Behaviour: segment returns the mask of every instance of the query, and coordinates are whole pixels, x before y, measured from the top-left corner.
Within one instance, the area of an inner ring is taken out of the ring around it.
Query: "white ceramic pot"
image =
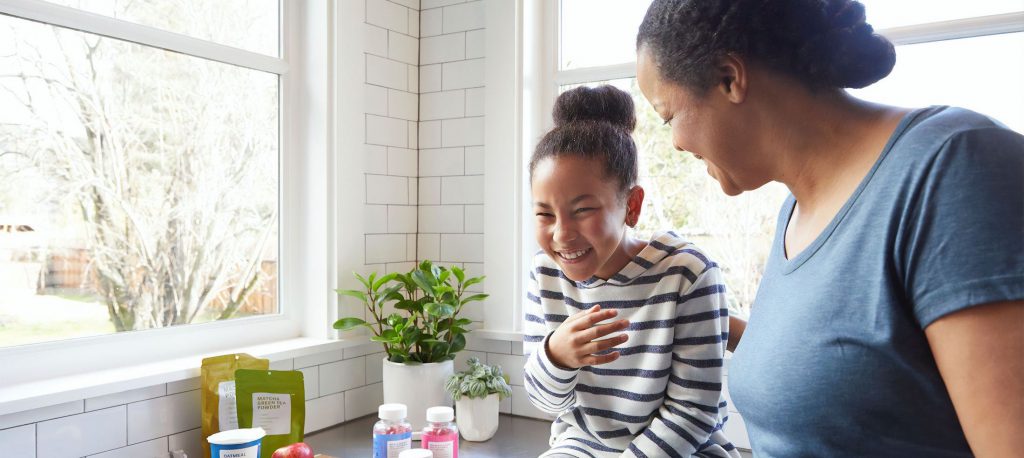
[[[469,441],[486,441],[495,435],[499,424],[499,394],[491,394],[484,398],[471,399],[465,396],[456,401],[456,422],[462,437]]]
[[[438,363],[412,364],[392,363],[385,358],[383,364],[383,403],[398,403],[405,404],[408,409],[408,420],[411,424],[414,434],[414,439],[418,439],[421,432],[426,423],[426,409],[435,406],[452,406],[452,400],[445,390],[444,385],[446,379],[454,373],[454,362],[450,360]]]

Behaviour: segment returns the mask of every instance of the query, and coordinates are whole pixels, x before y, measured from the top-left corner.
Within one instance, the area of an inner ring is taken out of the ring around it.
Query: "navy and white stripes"
[[[543,253],[536,255],[524,312],[524,349],[528,355],[525,371],[526,390],[533,405],[559,416],[552,428],[552,453],[583,457],[653,456],[738,456],[721,431],[726,409],[721,393],[722,365],[728,333],[728,314],[719,267],[695,247],[672,233],[658,234],[629,265],[607,280],[594,278],[580,283],[566,278],[554,262]],[[627,318],[629,340],[616,348],[621,357],[609,364],[572,370],[561,369],[550,362],[545,351],[546,337],[571,315],[597,304],[618,310],[620,318]]]

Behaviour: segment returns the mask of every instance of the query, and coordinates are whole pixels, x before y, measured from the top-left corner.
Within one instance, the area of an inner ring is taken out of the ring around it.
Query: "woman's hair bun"
[[[631,133],[636,127],[636,118],[633,100],[627,92],[610,85],[603,85],[596,87],[588,87],[582,86],[564,92],[557,98],[553,112],[553,116],[556,128],[572,123],[586,121],[605,122]]]
[[[815,44],[806,48],[804,56],[809,76],[820,80],[831,86],[849,88],[863,88],[887,76],[894,67],[896,58],[894,46],[888,39],[874,32],[872,26],[866,22],[864,5],[857,1],[828,1],[825,13],[829,21],[828,30],[823,36],[809,41]]]

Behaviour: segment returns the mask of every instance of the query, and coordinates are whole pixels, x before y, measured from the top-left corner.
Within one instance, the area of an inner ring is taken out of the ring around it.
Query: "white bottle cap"
[[[433,458],[433,452],[428,449],[421,448],[417,449],[411,449],[403,451],[399,454],[398,458]]]
[[[454,412],[451,407],[443,406],[435,406],[427,409],[426,416],[428,422],[451,422],[454,418]]]
[[[378,413],[378,417],[381,419],[393,421],[399,421],[405,419],[407,415],[407,409],[406,405],[398,403],[394,403],[392,404],[383,404],[379,406]]]

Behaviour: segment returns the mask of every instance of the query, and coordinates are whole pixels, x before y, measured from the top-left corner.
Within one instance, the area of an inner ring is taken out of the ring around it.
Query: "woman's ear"
[[[732,53],[730,53],[720,59],[719,63],[716,69],[718,73],[719,81],[717,88],[719,92],[727,98],[730,102],[737,103],[741,103],[745,98],[747,88],[749,80],[748,67],[742,58]]]
[[[625,223],[630,227],[635,227],[639,220],[645,195],[644,190],[641,186],[637,185],[631,188],[627,197]]]

